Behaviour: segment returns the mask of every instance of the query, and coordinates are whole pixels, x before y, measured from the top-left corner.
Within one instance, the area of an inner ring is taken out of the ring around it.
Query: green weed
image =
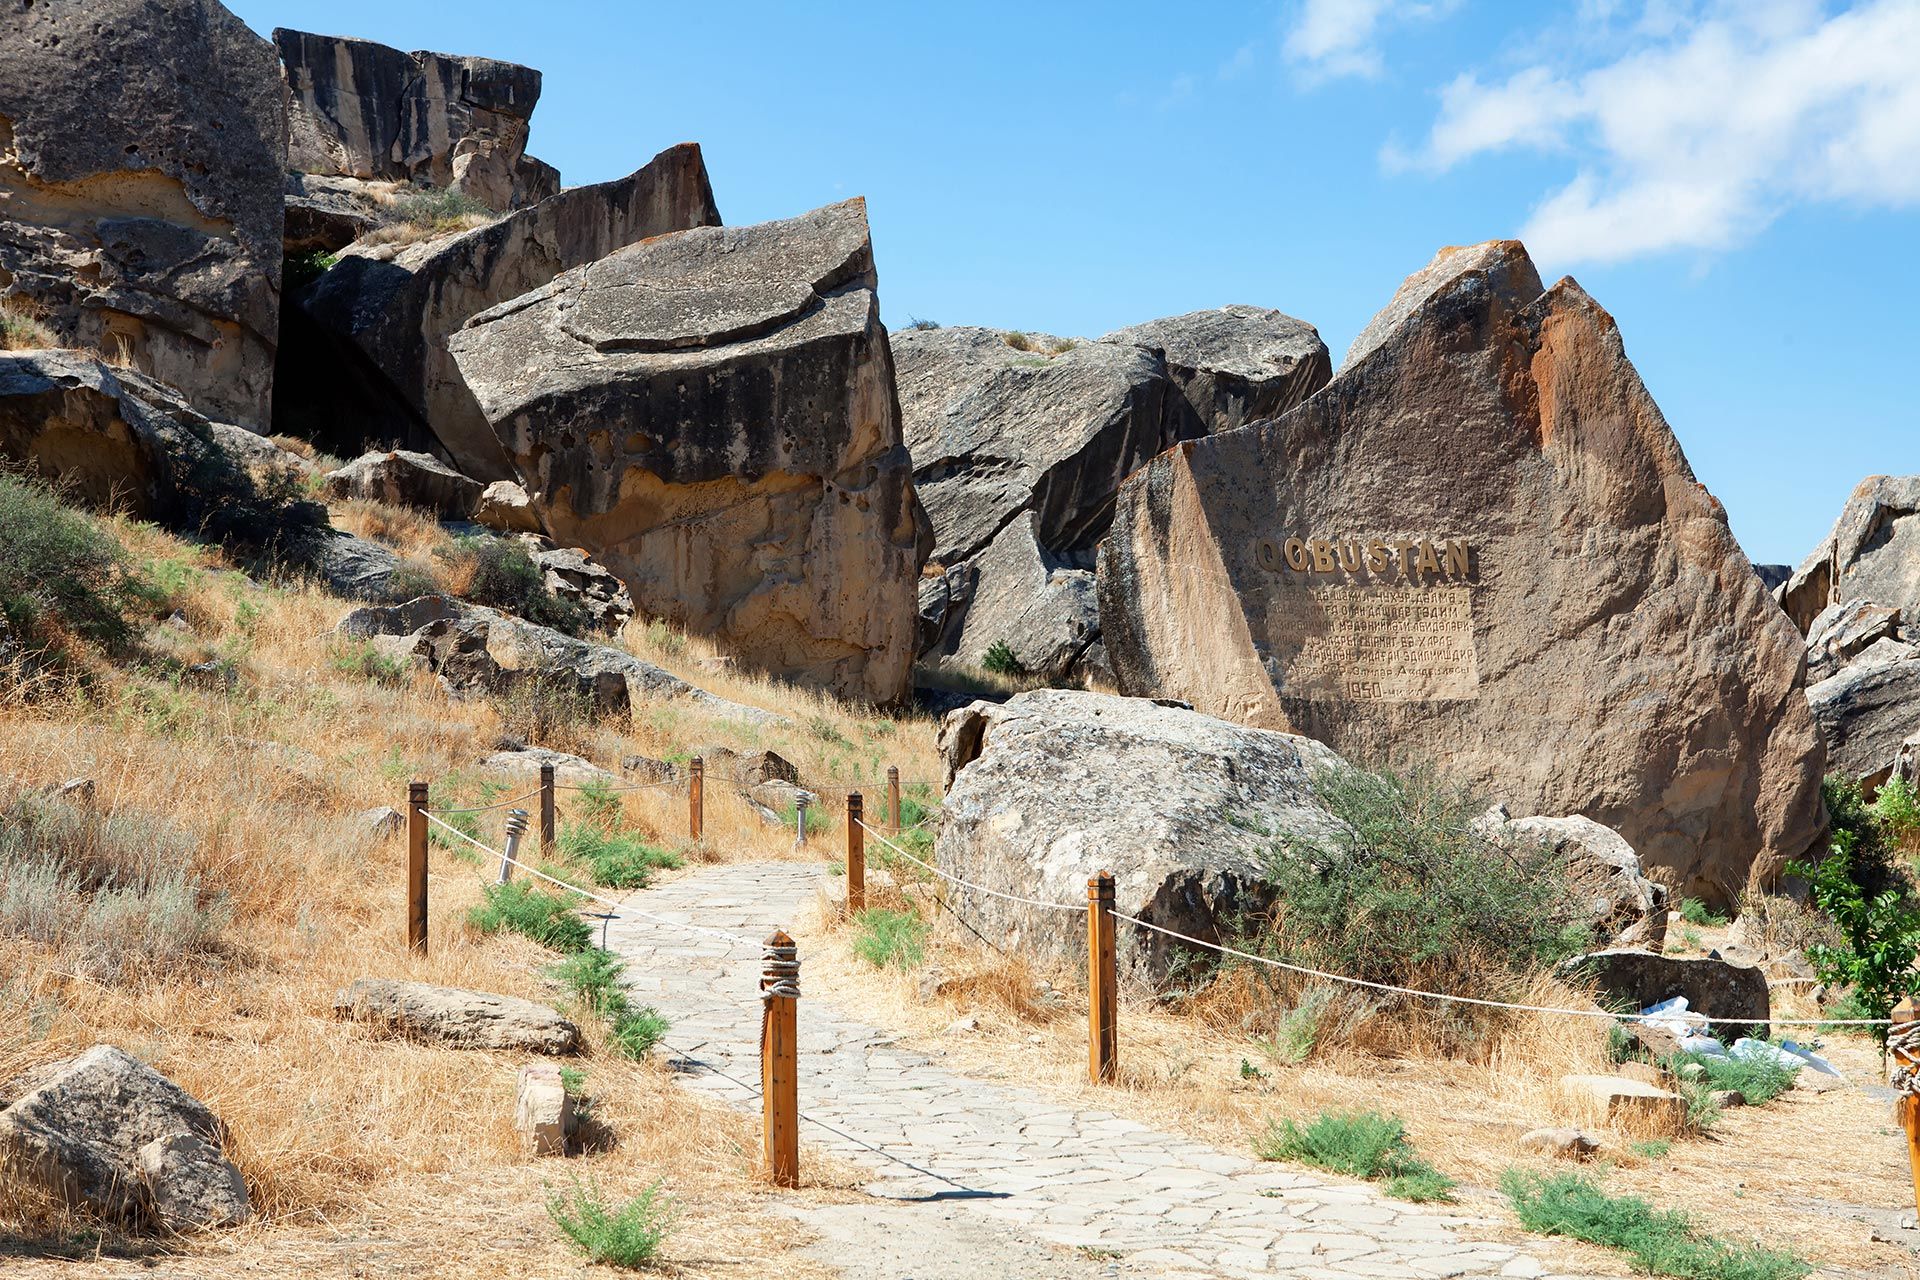
[[[485,935],[507,930],[519,933],[542,945],[561,952],[580,952],[590,945],[592,934],[590,926],[575,913],[581,898],[577,894],[548,891],[527,880],[485,886],[483,902],[470,909],[468,919],[470,926]]]
[[[893,910],[875,907],[863,910],[855,915],[853,921],[856,931],[852,946],[855,953],[877,968],[893,967],[903,969],[915,968],[924,962],[929,926],[910,910]]]
[[[1419,1156],[1408,1139],[1402,1119],[1373,1112],[1326,1112],[1302,1126],[1289,1119],[1269,1123],[1267,1131],[1254,1140],[1255,1153],[1263,1160],[1281,1160],[1305,1163],[1357,1178],[1381,1182],[1386,1194],[1415,1201],[1448,1200],[1455,1183]]]
[[[570,1192],[550,1191],[546,1203],[547,1212],[558,1228],[589,1261],[618,1267],[638,1268],[652,1263],[673,1225],[676,1209],[658,1180],[635,1198],[615,1207],[609,1203],[595,1181],[574,1180]]]
[[[1689,924],[1712,927],[1722,927],[1730,923],[1726,915],[1711,911],[1703,901],[1693,898],[1682,898],[1677,909],[1682,919]]]

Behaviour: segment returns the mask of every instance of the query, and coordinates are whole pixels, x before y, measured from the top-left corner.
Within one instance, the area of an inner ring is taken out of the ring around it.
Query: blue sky
[[[531,146],[572,184],[621,176],[675,141],[702,142],[723,218],[735,224],[786,216],[857,193],[869,199],[885,315],[1090,336],[1156,316],[1239,301],[1276,307],[1316,324],[1337,359],[1366,320],[1439,245],[1521,235],[1548,280],[1571,273],[1619,319],[1628,350],[1754,560],[1796,563],[1830,525],[1850,489],[1868,473],[1914,473],[1920,281],[1920,0],[1876,0],[1849,7],[1785,0],[1570,0],[1567,4],[1302,0],[1276,4],[644,4],[470,0],[458,6],[354,0],[228,0],[263,35],[278,25],[530,63],[546,75]]]

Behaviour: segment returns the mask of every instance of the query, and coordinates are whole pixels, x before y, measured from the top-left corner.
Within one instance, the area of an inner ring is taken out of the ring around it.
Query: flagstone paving
[[[803,966],[799,1023],[799,1089],[805,1139],[872,1172],[867,1192],[890,1201],[883,1216],[895,1234],[918,1205],[935,1249],[944,1229],[977,1241],[979,1223],[996,1224],[1025,1248],[1036,1242],[1068,1251],[1061,1258],[1110,1260],[1107,1274],[1381,1280],[1554,1276],[1533,1248],[1475,1238],[1490,1225],[1473,1218],[1385,1199],[1377,1190],[1219,1150],[1043,1091],[963,1076],[897,1044],[895,1035],[807,992]],[[816,894],[818,870],[802,863],[724,864],[631,897],[627,905],[667,920],[695,924],[747,940],[736,942],[628,914],[610,922],[608,945],[628,961],[632,989],[671,1020],[670,1047],[687,1086],[744,1108],[758,1107],[759,939],[801,917]],[[1073,1275],[1074,1267],[994,1269],[974,1250],[969,1263],[977,1275]]]

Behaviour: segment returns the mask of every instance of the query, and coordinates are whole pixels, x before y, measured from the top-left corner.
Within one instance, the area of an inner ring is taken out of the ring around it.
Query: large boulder
[[[1328,388],[1277,420],[1178,445],[1128,479],[1098,570],[1103,643],[1123,692],[1172,696],[1241,723],[1313,736],[1348,756],[1408,766],[1427,762],[1521,814],[1583,815],[1617,831],[1670,890],[1725,905],[1815,845],[1826,826],[1818,789],[1825,752],[1803,701],[1803,641],[1766,592],[1625,355],[1614,320],[1569,278],[1544,291],[1521,245],[1505,242],[1444,254],[1402,289]]]
[[[369,41],[278,29],[273,32],[289,94],[287,166],[302,173],[405,182],[459,191],[498,211],[522,207],[558,191],[558,171],[525,154],[530,118],[541,92],[539,71],[495,59],[402,51]]]
[[[1549,847],[1565,867],[1579,917],[1589,924],[1598,943],[1613,947],[1644,947],[1658,952],[1666,935],[1669,896],[1665,887],[1646,877],[1636,851],[1615,831],[1582,816],[1503,818],[1497,830],[1508,839],[1536,841]]]
[[[1819,682],[1834,674],[1878,641],[1887,638],[1898,639],[1903,632],[1899,608],[1879,604],[1867,598],[1855,598],[1829,605],[1814,618],[1807,631],[1808,682]]]
[[[910,330],[893,337],[906,437],[934,533],[933,557],[947,578],[922,589],[928,622],[923,648],[937,661],[977,667],[988,648],[1005,642],[1025,669],[1050,680],[1064,676],[1099,633],[1088,599],[1096,545],[1108,527],[1118,486],[1127,475],[1170,444],[1290,408],[1327,381],[1327,352],[1312,327],[1274,310],[1239,306],[1148,322],[1091,343],[972,327]]]
[[[411,244],[357,244],[292,301],[325,344],[307,356],[305,368],[295,371],[307,393],[307,411],[322,416],[350,414],[366,440],[435,442],[460,472],[482,482],[518,478],[448,349],[448,339],[477,313],[544,285],[565,270],[600,259],[621,246],[683,228],[718,225],[719,219],[698,145],[684,144],[668,149],[626,179],[568,189],[488,225]]]
[[[580,1047],[579,1027],[548,1006],[515,997],[402,980],[361,978],[336,995],[334,1011],[341,1018],[383,1026],[412,1037],[444,1043],[459,1048],[569,1054]]]
[[[1807,702],[1825,739],[1828,771],[1876,787],[1900,766],[1904,744],[1920,730],[1920,656],[1914,647],[1883,638],[1855,657],[1851,663],[1807,689]]]
[[[1602,996],[1624,1013],[1634,1014],[1676,997],[1684,997],[1689,1011],[1705,1016],[1712,1025],[1713,1033],[1731,1039],[1741,1036],[1765,1037],[1770,1016],[1770,993],[1765,973],[1759,967],[1736,965],[1716,958],[1667,956],[1636,949],[1608,949],[1568,959],[1560,968],[1566,976],[1593,982]]]
[[[720,640],[744,663],[857,700],[889,703],[907,694],[915,648],[920,517],[899,424],[886,331],[879,322],[874,266],[863,200],[852,200],[783,222],[688,231],[635,244],[476,318],[450,343],[463,373],[556,542],[582,546],[621,577],[649,614]]]
[[[1067,911],[1030,906],[956,888],[957,903],[972,925],[997,944],[1068,965],[1085,960],[1084,905],[1088,879],[1105,870],[1115,874],[1117,911],[1205,941],[1228,941],[1236,918],[1271,905],[1263,874],[1265,859],[1285,836],[1324,839],[1338,830],[1338,822],[1315,800],[1313,773],[1344,766],[1338,755],[1310,739],[1245,727],[1160,702],[1067,690],[1039,690],[1016,695],[1002,705],[976,702],[945,717],[939,739],[949,778],[935,853],[941,870],[996,892],[1067,906]],[[1194,948],[1124,922],[1119,928],[1123,969],[1142,982],[1160,986]]]
[[[73,1059],[46,1065],[0,1090],[0,1172],[128,1225],[178,1230],[238,1225],[250,1216],[249,1196],[242,1175],[223,1154],[224,1130],[212,1111],[173,1082],[117,1047],[100,1044]]]
[[[201,412],[264,432],[269,421],[278,327],[286,118],[273,48],[215,0],[91,0],[10,6],[0,29],[0,274],[9,294],[28,298],[62,345],[101,350],[179,388]]]
[[[1906,618],[1920,617],[1920,477],[1916,476],[1869,476],[1856,487],[1826,538],[1795,570],[1780,592],[1781,605],[1803,633],[1810,630],[1816,618],[1831,605],[1862,599],[1895,608]]]
[[[1280,415],[1322,388],[1331,377],[1329,353],[1313,326],[1276,310],[1238,304],[1146,322],[1108,334],[1101,341],[1136,345],[1161,352],[1167,371],[1192,413],[1192,423],[1176,431],[1177,439],[1222,431]]]
[[[332,499],[358,499],[421,509],[441,517],[464,519],[475,512],[483,487],[429,454],[406,450],[368,452],[325,476],[325,492]]]
[[[748,724],[769,725],[784,723],[784,718],[762,709],[725,700],[619,648],[577,639],[499,611],[438,596],[423,596],[397,605],[366,607],[350,611],[334,628],[340,640],[371,643],[390,656],[415,658],[436,674],[449,695],[461,697],[507,694],[528,683],[541,683],[554,690],[572,692],[598,712],[618,716],[651,703],[681,699],[707,713]]]

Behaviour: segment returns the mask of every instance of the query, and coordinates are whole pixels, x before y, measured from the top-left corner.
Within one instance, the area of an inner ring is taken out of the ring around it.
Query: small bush
[[[1029,352],[1034,350],[1034,343],[1027,333],[1018,331],[1005,331],[1002,336],[1005,343],[1016,351]]]
[[[615,1046],[623,1056],[637,1060],[643,1058],[661,1043],[670,1025],[667,1019],[653,1007],[640,1007],[626,1012],[611,1021],[610,1036]]]
[[[1319,1035],[1321,1024],[1333,999],[1333,992],[1324,986],[1309,989],[1294,1007],[1281,1014],[1273,1036],[1263,1045],[1275,1060],[1296,1066],[1309,1058]]]
[[[1793,1087],[1799,1070],[1768,1059],[1745,1059],[1722,1055],[1683,1053],[1667,1059],[1667,1068],[1689,1088],[1696,1087],[1705,1092],[1728,1090],[1739,1091],[1749,1105],[1759,1106],[1771,1101]],[[1683,1070],[1689,1067],[1698,1067],[1697,1071]]]
[[[495,211],[479,200],[462,192],[450,189],[423,188],[406,194],[396,199],[391,207],[395,219],[429,231],[440,232],[459,229],[495,216]]]
[[[1896,775],[1882,785],[1869,809],[1876,824],[1887,841],[1902,851],[1913,852],[1920,843],[1920,796],[1913,784]]]
[[[570,1192],[549,1192],[546,1205],[549,1216],[574,1246],[591,1262],[636,1269],[652,1263],[673,1225],[676,1210],[658,1180],[636,1197],[616,1207],[609,1204],[595,1181],[573,1181]]]
[[[0,613],[14,633],[42,644],[64,631],[109,649],[123,644],[131,634],[128,615],[143,602],[143,585],[131,571],[125,547],[86,515],[62,504],[52,487],[32,478],[0,472]]]
[[[561,952],[580,952],[590,945],[592,937],[591,927],[575,913],[581,898],[576,894],[547,891],[528,881],[510,881],[504,884],[487,885],[483,902],[470,909],[468,919],[470,925],[482,934],[492,934],[504,929],[519,933],[542,945]]]
[[[591,619],[584,607],[547,589],[542,570],[532,561],[526,547],[517,540],[485,536],[455,538],[450,546],[437,549],[435,555],[447,564],[446,575],[450,590],[460,597],[507,612],[573,636],[583,635],[591,629]]]
[[[368,679],[384,685],[397,686],[407,682],[410,669],[409,660],[404,657],[383,653],[366,641],[355,641],[339,645],[329,658],[329,665],[334,670]]]
[[[1765,1249],[1756,1244],[1730,1241],[1703,1233],[1682,1212],[1656,1210],[1638,1197],[1611,1197],[1592,1177],[1579,1173],[1534,1174],[1510,1169],[1500,1184],[1525,1228],[1540,1234],[1563,1236],[1626,1251],[1643,1271],[1690,1280],[1798,1280],[1813,1269],[1793,1254]]]
[[[1440,1173],[1414,1151],[1401,1118],[1372,1112],[1323,1112],[1304,1127],[1289,1119],[1270,1123],[1267,1132],[1255,1139],[1254,1148],[1259,1159],[1305,1163],[1357,1178],[1383,1182],[1383,1190],[1397,1198],[1421,1201],[1450,1199],[1454,1181]]]
[[[323,250],[314,250],[307,253],[286,255],[283,260],[282,295],[286,296],[318,279],[338,262],[338,256]]]
[[[937,330],[942,327],[939,322],[930,319],[916,318],[911,318],[906,328],[915,331],[928,331]]]
[[[15,294],[0,301],[0,351],[48,348],[60,345],[55,334],[40,320],[32,302]]]
[[[1628,1146],[1629,1153],[1639,1159],[1660,1159],[1665,1157],[1671,1152],[1672,1142],[1666,1139],[1652,1139],[1631,1142]]]
[[[875,907],[862,910],[854,916],[856,934],[852,944],[854,952],[877,968],[893,967],[903,969],[916,968],[925,961],[925,943],[931,929],[911,910],[893,910]]]
[[[1592,937],[1578,921],[1563,862],[1542,842],[1499,842],[1473,824],[1485,807],[1472,793],[1442,784],[1427,771],[1404,775],[1353,769],[1325,772],[1315,779],[1315,792],[1328,810],[1345,824],[1339,834],[1319,840],[1282,837],[1265,859],[1265,875],[1276,894],[1276,909],[1251,946],[1298,963],[1376,982],[1412,986],[1429,985],[1493,996],[1518,996],[1543,968],[1582,949]]]
[[[1682,920],[1691,925],[1714,927],[1722,927],[1729,923],[1728,916],[1713,912],[1703,901],[1693,898],[1684,898],[1680,901],[1678,910]]]
[[[1014,677],[1026,674],[1026,669],[1013,652],[1009,644],[1004,640],[995,640],[986,650],[982,659],[982,665],[985,670],[995,674]]]
[[[564,824],[559,834],[558,849],[562,857],[585,868],[596,885],[607,888],[630,889],[646,887],[654,869],[674,869],[684,865],[684,860],[676,853],[647,843],[632,833],[617,833],[592,821]]]
[[[514,680],[505,691],[489,699],[506,732],[518,738],[563,750],[581,745],[600,717],[593,694],[572,674],[563,672],[544,672]]]
[[[550,967],[547,973],[562,983],[584,1007],[608,1022],[610,1038],[621,1055],[636,1059],[642,1058],[661,1042],[669,1028],[668,1020],[651,1006],[633,1006],[621,982],[626,965],[609,951],[589,946]]]

